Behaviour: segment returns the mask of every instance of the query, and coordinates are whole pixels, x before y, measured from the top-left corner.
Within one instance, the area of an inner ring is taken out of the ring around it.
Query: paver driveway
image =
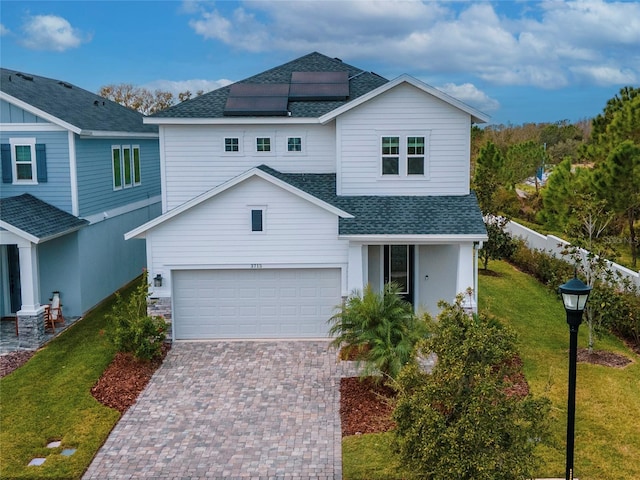
[[[327,341],[242,342],[175,342],[164,362],[134,406],[120,420],[86,472],[84,479],[189,478],[274,478],[329,479],[341,478],[341,439],[339,409],[339,389],[340,367],[336,362],[335,350],[329,348]]]

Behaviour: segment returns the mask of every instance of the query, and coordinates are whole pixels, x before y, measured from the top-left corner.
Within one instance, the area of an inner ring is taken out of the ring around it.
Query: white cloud
[[[196,92],[201,91],[205,93],[233,83],[231,80],[225,79],[213,80],[193,79],[191,80],[174,81],[168,80],[157,80],[141,86],[152,91],[158,90],[172,92],[176,98],[178,94],[189,90],[195,96]]]
[[[461,74],[502,85],[531,85],[547,88],[561,88],[574,83],[606,85],[617,85],[640,76],[640,55],[636,52],[640,41],[640,2],[607,2],[600,0],[477,3],[417,1],[320,1],[251,1],[228,13],[204,2],[185,2],[192,16],[189,24],[198,35],[243,50],[254,52],[283,50],[301,54],[316,50],[346,59],[372,59],[388,65],[410,66],[412,74]]]
[[[21,42],[25,47],[36,50],[49,50],[61,52],[73,48],[78,48],[81,44],[90,40],[90,36],[84,34],[78,30],[72,27],[70,23],[64,18],[54,15],[35,15],[28,17],[22,28],[24,36]]]
[[[6,35],[10,33],[10,30],[4,26],[4,25],[0,23],[0,36],[2,36]]]
[[[480,90],[474,85],[470,83],[459,84],[447,83],[437,88],[447,94],[483,112],[490,112],[498,110],[500,107],[500,103],[496,100],[490,97],[485,93]]]

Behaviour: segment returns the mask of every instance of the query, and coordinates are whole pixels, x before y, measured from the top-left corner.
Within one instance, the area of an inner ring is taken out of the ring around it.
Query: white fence
[[[558,237],[551,235],[543,235],[529,228],[519,224],[513,221],[509,221],[506,226],[506,230],[514,237],[521,237],[531,249],[543,250],[562,258],[566,257],[562,252],[570,243]],[[613,262],[607,262],[611,270],[615,272],[619,272],[622,277],[628,279],[637,286],[640,287],[640,273]],[[584,259],[588,252],[582,250]],[[568,258],[566,259],[571,262],[572,260]]]

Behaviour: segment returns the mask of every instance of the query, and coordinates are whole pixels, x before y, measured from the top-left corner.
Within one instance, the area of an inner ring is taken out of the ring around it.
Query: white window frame
[[[259,135],[261,136],[256,136],[255,139],[254,145],[256,154],[261,155],[274,155],[275,153],[275,146],[274,137],[271,135]],[[268,139],[269,141],[269,150],[267,151],[259,151],[258,148],[258,140],[260,139]]]
[[[428,180],[430,177],[430,131],[406,131],[401,133],[393,132],[379,132],[378,147],[379,178],[387,180],[396,180],[401,178],[403,180]],[[383,138],[399,137],[399,153],[397,156],[399,159],[399,169],[398,174],[383,174],[383,158],[388,157],[396,157],[396,155],[383,155],[382,151],[383,145]],[[408,154],[408,139],[411,137],[424,137],[424,154],[420,155]],[[409,157],[419,157],[424,156],[424,174],[409,174],[408,169]]]
[[[391,178],[398,179],[402,174],[402,136],[398,134],[395,133],[391,134],[384,134],[380,135],[379,140],[378,150],[379,156],[379,172],[381,177],[386,178]],[[398,154],[383,154],[384,142],[384,138],[398,138]],[[392,158],[397,158],[398,164],[398,173],[396,174],[384,173],[384,168],[383,164],[385,159],[390,159]]]
[[[231,134],[229,135],[224,135],[222,138],[222,155],[234,156],[243,155],[243,135],[237,135]],[[226,151],[226,139],[237,139],[238,143],[238,151]]]
[[[265,235],[267,227],[266,217],[267,205],[248,205],[248,228],[249,232],[253,235]],[[262,230],[256,231],[253,230],[253,210],[261,211],[262,221]]]
[[[132,174],[133,186],[140,186],[142,183],[142,167],[141,150],[139,145],[132,145],[132,155],[131,159],[132,165]],[[138,163],[138,179],[136,182],[136,174],[135,161],[136,153],[137,151]]]
[[[296,134],[294,135],[287,135],[285,138],[285,146],[284,150],[286,155],[291,156],[299,156],[306,155],[306,135],[302,134]],[[289,143],[290,139],[294,139],[296,138],[300,139],[300,143],[301,151],[289,151]]]
[[[13,184],[28,185],[36,185],[38,182],[36,152],[36,139],[31,137],[25,137],[21,138],[10,138],[9,141],[11,150],[12,172],[13,176],[12,181]],[[31,171],[32,179],[18,179],[18,165],[16,151],[16,147],[30,147],[30,157]]]
[[[112,186],[114,191],[117,191],[134,187],[142,184],[142,165],[141,150],[139,145],[111,145]],[[116,175],[114,161],[114,153],[116,150],[119,154],[120,186],[116,185]],[[125,173],[125,151],[129,150],[129,159],[128,163],[130,175],[130,180],[127,184]],[[139,178],[136,182],[136,175],[135,160],[136,152],[137,152],[139,163],[138,161],[139,170],[138,174]]]

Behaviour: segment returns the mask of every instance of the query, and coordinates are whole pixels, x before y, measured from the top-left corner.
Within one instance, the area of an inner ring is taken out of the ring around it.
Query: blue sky
[[[536,122],[575,121],[597,115],[622,86],[640,84],[640,2],[570,1],[519,1],[467,2],[344,0],[304,1],[24,1],[2,0],[0,15],[0,63],[6,68],[64,80],[94,92],[102,85],[122,83],[174,91],[215,89],[316,50],[391,79],[405,72],[456,97],[490,115],[495,124]]]

